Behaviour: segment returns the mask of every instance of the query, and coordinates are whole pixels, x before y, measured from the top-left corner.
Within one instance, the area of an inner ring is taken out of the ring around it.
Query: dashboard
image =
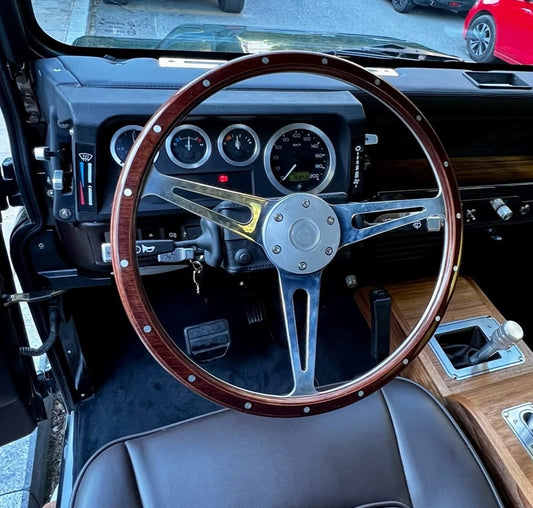
[[[263,197],[276,197],[298,192],[317,194],[332,202],[342,201],[361,192],[366,145],[372,142],[365,129],[365,116],[362,104],[352,93],[332,80],[309,81],[309,76],[295,75],[299,84],[280,92],[270,81],[221,91],[195,109],[165,137],[153,161],[154,168],[160,173]],[[40,102],[49,127],[46,148],[39,151],[54,155],[41,158],[50,186],[47,196],[67,255],[80,270],[110,272],[109,225],[116,183],[131,148],[143,126],[179,85],[175,77],[187,82],[187,72],[182,69],[162,69],[153,61],[118,64],[101,59],[62,57],[38,62]],[[188,241],[201,233],[198,219],[158,197],[146,196],[139,203],[138,241]],[[151,75],[146,66],[155,64],[160,77],[148,83],[139,83],[139,76]],[[194,196],[197,202],[210,207],[220,206],[216,199]],[[147,255],[140,263],[148,266],[157,262]],[[122,71],[115,82],[109,68]],[[130,72],[123,68],[129,65],[142,66]]]
[[[195,108],[163,141],[152,164],[161,173],[264,197],[275,197],[297,192],[316,193],[331,203],[347,200],[388,199],[397,195],[419,197],[435,191],[435,183],[423,152],[405,126],[379,103],[342,82],[321,76],[287,73],[254,78],[222,91]],[[206,70],[195,66],[166,66],[151,58],[120,62],[100,58],[67,56],[38,61],[36,71],[41,75],[37,92],[48,129],[46,151],[51,156],[39,158],[50,187],[46,195],[69,261],[80,271],[109,273],[109,223],[115,187],[130,148],[149,118],[176,90]],[[447,76],[441,80],[433,69],[376,70],[410,96],[430,119],[450,155],[461,191],[466,226],[474,229],[533,221],[533,148],[531,144],[531,90],[478,90],[461,70],[441,70]],[[199,219],[158,198],[145,196],[139,205],[138,240],[187,241],[200,235]],[[494,95],[498,94],[499,124],[472,131],[472,119],[490,118]],[[196,196],[203,206],[220,206],[214,199]],[[154,258],[147,257],[144,264],[155,263]],[[387,252],[394,252],[394,245],[387,244]]]

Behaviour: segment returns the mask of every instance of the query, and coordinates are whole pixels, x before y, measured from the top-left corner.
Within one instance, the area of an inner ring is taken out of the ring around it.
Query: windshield
[[[424,60],[442,54],[443,60],[489,63],[533,64],[533,47],[530,43],[533,27],[532,5],[521,0],[341,0],[333,2],[322,0],[267,0],[32,0],[35,17],[44,32],[61,42],[80,47],[150,49],[210,53],[252,53],[283,49],[298,49],[329,52],[346,51],[362,56]]]

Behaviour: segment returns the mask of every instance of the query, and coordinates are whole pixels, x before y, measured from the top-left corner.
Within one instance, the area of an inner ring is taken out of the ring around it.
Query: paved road
[[[463,18],[456,14],[433,8],[416,8],[408,14],[397,13],[392,7],[390,0],[335,0],[333,9],[330,0],[270,0],[266,2],[259,0],[247,0],[242,13],[238,14],[223,13],[218,9],[217,0],[130,0],[126,6],[103,4],[101,0],[92,0],[87,25],[87,34],[113,36],[162,38],[177,26],[185,24],[203,24],[208,23],[312,31],[319,27],[321,31],[385,35],[418,42],[431,48],[467,59],[462,36]]]

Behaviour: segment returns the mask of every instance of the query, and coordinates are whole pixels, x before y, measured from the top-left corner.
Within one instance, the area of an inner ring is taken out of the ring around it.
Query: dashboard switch
[[[467,209],[466,210],[466,222],[475,222],[477,219],[477,210],[473,208],[469,208]]]
[[[54,170],[52,178],[52,185],[53,189],[58,191],[62,191],[64,187],[63,180],[63,171],[61,170]]]
[[[170,240],[137,240],[135,250],[138,257],[151,257],[159,256],[163,254],[173,253],[176,250],[174,241]],[[107,242],[101,244],[102,260],[106,263],[111,263],[111,244]],[[182,258],[188,260],[189,256]],[[171,261],[175,261],[174,257]],[[169,262],[167,258],[165,262]]]
[[[502,220],[506,221],[512,218],[513,214],[512,210],[509,208],[501,198],[495,198],[490,201],[491,206]]]
[[[50,159],[50,152],[49,147],[45,146],[34,147],[34,156],[35,160],[40,161],[46,161]]]

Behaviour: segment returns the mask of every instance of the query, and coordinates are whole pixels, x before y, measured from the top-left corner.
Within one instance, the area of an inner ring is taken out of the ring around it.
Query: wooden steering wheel
[[[281,417],[310,415],[333,410],[359,400],[380,388],[411,362],[432,336],[448,305],[458,273],[462,240],[462,220],[460,195],[450,161],[435,131],[419,110],[405,95],[373,73],[354,63],[325,54],[306,52],[273,52],[241,57],[214,68],[182,88],[158,109],[141,132],[129,154],[119,179],[114,198],[111,220],[112,266],[122,304],[136,332],[148,350],[166,370],[192,390],[221,405],[254,414]],[[328,76],[359,88],[385,105],[407,126],[424,151],[434,174],[438,189],[433,198],[330,204],[317,195],[308,193],[295,193],[279,198],[264,198],[184,180],[159,173],[152,163],[170,132],[198,105],[216,92],[245,79],[280,72],[300,72]],[[293,389],[287,396],[259,393],[238,387],[210,374],[176,346],[152,309],[142,283],[135,251],[137,209],[141,198],[147,195],[155,195],[260,245],[277,271],[284,312],[285,329],[293,377]],[[314,384],[319,292],[322,271],[342,247],[431,217],[440,219],[444,233],[444,242],[441,262],[433,293],[419,321],[402,344],[371,370],[354,379],[327,389],[317,389]],[[250,218],[245,224],[182,197],[182,190],[246,206],[250,211]],[[299,343],[293,302],[296,291],[307,296],[307,314],[304,347]],[[359,214],[395,212],[409,211],[393,220],[356,228],[353,218]]]

